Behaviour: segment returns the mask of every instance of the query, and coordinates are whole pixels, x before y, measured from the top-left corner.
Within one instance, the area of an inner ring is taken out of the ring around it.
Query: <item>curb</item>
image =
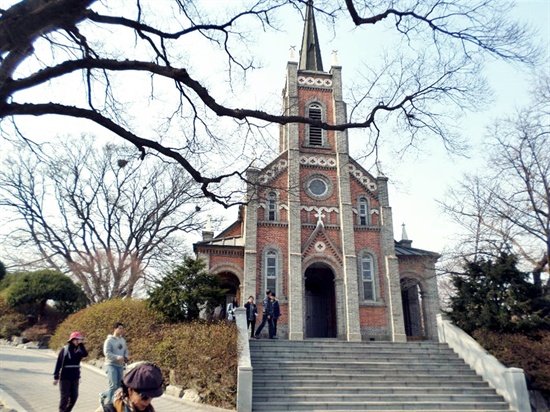
[[[5,408],[15,410],[13,411],[20,412],[27,412],[27,410],[22,407],[18,402],[5,391],[0,387],[0,399],[3,403]]]

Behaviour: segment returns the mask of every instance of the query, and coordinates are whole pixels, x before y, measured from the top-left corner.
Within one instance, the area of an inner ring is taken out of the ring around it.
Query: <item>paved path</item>
[[[53,370],[55,366],[55,354],[48,350],[26,349],[0,345],[0,398],[6,406],[14,409],[18,412],[54,412],[58,410],[59,394],[59,387],[53,385]],[[99,369],[89,365],[83,364],[81,371],[81,381],[78,401],[72,412],[93,412],[99,405],[97,395],[108,387],[107,376]],[[208,406],[185,401],[175,397],[164,395],[162,397],[154,399],[153,404],[158,412],[227,412],[228,410]]]

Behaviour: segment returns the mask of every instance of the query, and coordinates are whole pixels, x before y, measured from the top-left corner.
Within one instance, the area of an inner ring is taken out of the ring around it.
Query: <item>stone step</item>
[[[495,391],[488,386],[482,387],[427,387],[423,386],[407,387],[405,386],[401,387],[397,386],[389,387],[376,387],[366,388],[364,385],[358,386],[354,382],[352,386],[340,387],[333,391],[340,395],[355,394],[368,394],[368,396],[385,395],[399,395],[414,396],[438,394],[441,395],[458,395],[481,396],[486,395],[495,396]],[[278,386],[271,388],[272,387],[261,385],[263,386],[254,386],[254,396],[277,396],[296,395],[305,396],[331,392],[324,386],[320,386],[300,387],[294,386],[282,388]]]
[[[387,343],[373,344],[366,342],[346,342],[334,341],[333,343],[327,342],[298,341],[276,340],[263,340],[250,340],[250,349],[270,350],[285,350],[314,351],[318,352],[320,349],[327,350],[341,350],[360,351],[382,353],[386,352],[391,353],[398,352],[402,353],[409,352],[420,353],[425,352],[436,353],[434,352],[454,353],[452,349],[447,345],[433,342],[422,345],[417,345],[409,343]]]
[[[420,362],[427,360],[448,360],[463,361],[454,353],[437,353],[433,354],[428,352],[417,354],[408,352],[406,353],[382,353],[358,351],[324,351],[298,352],[290,350],[286,351],[275,351],[271,352],[263,351],[256,351],[251,354],[253,360],[271,360],[281,358],[288,359],[305,358],[309,359],[314,358],[320,359],[325,358],[343,358],[356,360],[359,359],[366,359],[364,360],[376,359],[401,361]]]
[[[402,371],[442,371],[446,370],[461,371],[471,371],[471,368],[463,362],[458,363],[440,362],[411,363],[405,364],[397,362],[373,362],[360,360],[353,362],[343,360],[341,361],[309,360],[305,361],[291,360],[274,360],[266,364],[261,364],[256,369],[257,371],[268,370],[283,370],[281,369],[304,370],[318,369],[325,370],[358,370],[368,372],[386,370],[394,370],[397,366]]]
[[[463,394],[443,395],[431,394],[425,395],[413,394],[388,394],[384,395],[380,394],[342,394],[340,392],[328,394],[323,393],[309,394],[291,394],[285,395],[284,401],[289,403],[306,402],[315,402],[319,403],[330,402],[337,402],[341,403],[345,402],[386,403],[400,403],[402,404],[415,402],[416,403],[492,403],[503,402],[503,398],[496,394],[490,395],[473,395]],[[254,402],[266,403],[273,398],[268,395],[258,395],[254,393],[253,398]]]
[[[419,376],[425,375],[437,377],[441,378],[453,374],[457,375],[458,371],[451,368],[447,369],[435,370],[426,369],[422,370],[383,369],[375,369],[345,368],[345,367],[334,369],[307,367],[297,368],[275,368],[271,370],[268,368],[262,368],[254,367],[254,375],[260,377],[264,374],[273,379],[279,377],[302,376],[306,378],[311,376],[320,378],[325,377],[342,377],[348,375],[355,377],[365,377],[377,378],[384,377],[392,379],[403,375],[409,379],[418,379]],[[460,371],[460,376],[475,376],[476,374],[472,369],[464,369]]]
[[[253,383],[254,388],[271,387],[285,388],[288,387],[296,388],[303,387],[321,387],[325,388],[336,387],[340,388],[352,385],[359,385],[369,391],[371,388],[416,387],[445,387],[449,386],[459,388],[485,388],[490,386],[478,376],[474,376],[466,378],[462,377],[449,377],[442,379],[439,377],[428,376],[413,380],[408,377],[391,378],[387,377],[381,379],[362,376],[338,376],[336,375],[329,378],[324,377],[320,378],[316,376],[305,379],[300,376],[292,378],[288,377],[281,379],[273,379],[269,376],[263,377],[255,377]]]
[[[408,402],[404,403],[396,402],[306,402],[306,401],[291,403],[273,401],[266,404],[255,404],[253,410],[256,411],[277,412],[282,411],[343,411],[366,410],[370,411],[411,410],[417,411],[422,410],[431,411],[470,411],[474,410],[478,412],[482,410],[486,411],[509,410],[508,404],[504,402],[480,403],[475,403],[467,402],[463,403],[455,402],[446,403],[438,402]]]

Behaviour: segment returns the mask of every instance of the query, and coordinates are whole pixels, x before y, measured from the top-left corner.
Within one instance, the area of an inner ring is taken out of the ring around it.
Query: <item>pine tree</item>
[[[451,297],[451,309],[449,316],[456,325],[469,333],[479,329],[486,329],[501,333],[526,331],[541,328],[550,328],[550,301],[544,298],[539,288],[529,281],[529,274],[517,269],[517,259],[513,254],[501,253],[494,261],[490,259],[464,263],[464,273],[453,275],[452,281],[457,293]]]

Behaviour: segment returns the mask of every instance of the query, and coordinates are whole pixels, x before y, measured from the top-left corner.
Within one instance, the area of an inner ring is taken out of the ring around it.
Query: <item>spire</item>
[[[309,0],[307,4],[304,26],[302,45],[300,55],[299,70],[323,71],[321,55],[313,10],[313,1]]]
[[[405,223],[403,223],[402,226],[402,240],[409,240],[408,237],[405,227]]]
[[[403,223],[402,226],[402,239],[398,242],[400,246],[408,248],[411,248],[412,246],[412,240],[409,239],[405,228],[405,223]]]

